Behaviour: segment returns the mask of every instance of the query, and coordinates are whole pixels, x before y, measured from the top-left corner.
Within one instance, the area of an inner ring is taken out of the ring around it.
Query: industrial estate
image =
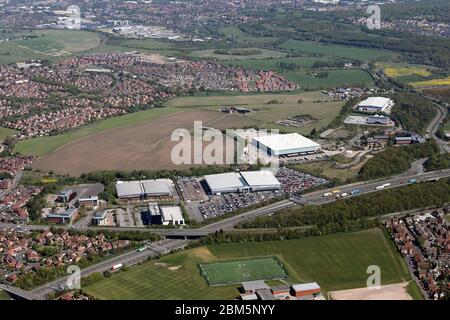
[[[65,0],[37,2],[0,0],[0,300],[176,300],[281,301],[350,300],[448,300],[450,296],[450,82],[450,4],[444,0],[335,1],[297,0],[116,1],[96,0],[77,5]],[[380,25],[374,29],[367,14],[368,6],[376,6],[384,13]],[[73,268],[81,271],[78,283],[73,282]]]

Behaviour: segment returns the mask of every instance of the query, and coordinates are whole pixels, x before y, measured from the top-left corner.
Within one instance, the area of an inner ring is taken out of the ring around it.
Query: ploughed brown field
[[[189,111],[173,114],[134,125],[105,131],[97,134],[92,135],[70,143],[49,154],[38,159],[34,162],[33,167],[38,169],[77,176],[81,174],[97,170],[126,170],[145,169],[152,170],[186,168],[194,165],[177,165],[172,162],[171,157],[172,148],[179,142],[171,142],[171,133],[178,128],[183,128],[192,132],[195,121],[202,121],[204,126],[212,127],[220,130],[230,128],[253,126],[253,121],[242,117],[205,110],[189,110]]]

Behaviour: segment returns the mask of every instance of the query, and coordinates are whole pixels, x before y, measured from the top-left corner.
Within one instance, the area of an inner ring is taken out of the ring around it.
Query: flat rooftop
[[[239,173],[232,172],[226,173],[207,175],[206,174],[205,179],[209,187],[213,190],[229,189],[236,188],[245,187],[246,183]]]
[[[143,192],[140,181],[127,181],[129,182],[122,181],[118,181],[116,184],[116,189],[118,197],[140,196]]]
[[[162,180],[145,180],[141,182],[143,187],[144,192],[151,195],[152,194],[171,194],[171,192],[168,185],[167,185],[166,181]]]
[[[241,172],[242,177],[243,177],[248,185],[253,186],[280,186],[280,183],[270,170],[262,170],[260,171],[251,171]]]
[[[292,133],[288,134],[277,134],[269,135],[258,137],[252,139],[256,141],[273,150],[289,150],[301,148],[309,148],[307,147],[315,148],[319,148],[320,146],[319,144],[297,133]]]
[[[182,212],[180,207],[176,206],[167,206],[163,207],[160,207],[163,218],[164,221],[183,220]]]
[[[292,286],[293,290],[298,291],[303,291],[314,290],[319,289],[320,291],[320,286],[315,282],[311,282],[313,283],[297,284],[296,284]]]
[[[370,97],[360,102],[358,105],[359,106],[375,107],[382,108],[391,101],[391,99],[383,97]]]

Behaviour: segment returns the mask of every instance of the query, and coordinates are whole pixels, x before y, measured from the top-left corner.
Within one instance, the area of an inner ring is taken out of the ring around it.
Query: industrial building
[[[277,190],[281,189],[281,184],[275,177],[271,171],[248,171],[244,172],[237,172],[217,174],[209,175],[205,176],[205,180],[212,194],[247,192],[265,191],[272,190]]]
[[[292,295],[297,298],[300,298],[313,295],[317,295],[321,293],[321,289],[319,285],[315,282],[311,282],[313,283],[298,284],[292,285],[291,292]]]
[[[154,180],[132,181],[118,181],[115,186],[118,198],[125,200],[141,200],[145,199],[149,197],[170,197],[173,195],[169,185],[172,181],[165,179],[158,179]]]
[[[184,225],[185,223],[182,213],[181,208],[178,206],[162,206],[164,207],[160,207],[162,216],[162,224],[165,225]]]
[[[184,225],[185,223],[180,206],[164,206],[160,207],[157,202],[153,202],[148,204],[148,211],[144,212],[141,214],[144,224],[157,225]]]
[[[105,226],[106,224],[107,215],[107,211],[106,210],[99,212],[95,213],[92,217],[92,222],[94,225],[101,226]]]
[[[92,209],[97,208],[99,203],[99,199],[98,196],[89,196],[85,197],[80,197],[78,200],[79,207],[89,208]]]
[[[273,174],[271,171],[264,170],[262,171],[249,171],[240,173],[244,179],[246,183],[251,189],[254,192],[258,191],[277,190],[281,189],[281,184]]]
[[[315,153],[319,151],[321,147],[319,144],[297,133],[292,133],[288,134],[279,134],[267,135],[259,137],[253,137],[252,144],[258,148],[264,151],[269,155],[274,156],[279,156],[293,154],[300,154]]]
[[[233,173],[227,173],[207,175],[205,176],[205,180],[207,184],[210,189],[212,194],[228,193],[243,192],[249,189],[246,184],[245,181],[239,173],[231,172]]]
[[[47,222],[51,223],[60,224],[65,224],[72,223],[78,216],[78,209],[76,208],[69,208],[65,210],[66,211],[55,213],[51,213],[47,215]]]
[[[358,111],[371,113],[378,112],[390,113],[391,108],[394,106],[394,101],[388,98],[382,97],[370,97],[366,99],[357,104],[356,108]]]

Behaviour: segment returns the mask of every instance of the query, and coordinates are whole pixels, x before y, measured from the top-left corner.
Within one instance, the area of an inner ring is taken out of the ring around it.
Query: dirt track
[[[360,288],[356,289],[344,290],[329,292],[330,298],[333,300],[412,300],[412,298],[406,291],[407,282],[401,283],[381,286],[381,288],[379,289]]]
[[[181,168],[173,163],[170,158],[172,148],[178,142],[171,142],[170,138],[174,129],[181,128],[192,130],[194,121],[203,121],[203,126],[208,126],[220,129],[243,127],[252,124],[246,118],[205,110],[191,111],[182,112],[127,127],[108,130],[73,142],[35,161],[32,167],[47,171],[53,170],[54,172],[75,175],[96,170],[123,170],[146,169],[156,170]]]

